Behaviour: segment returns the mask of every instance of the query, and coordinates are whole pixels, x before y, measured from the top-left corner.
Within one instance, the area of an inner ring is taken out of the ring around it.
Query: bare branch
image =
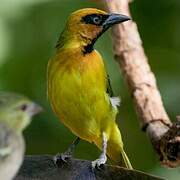
[[[130,92],[132,95],[136,110],[139,117],[142,128],[146,132],[150,139],[155,149],[160,156],[160,160],[163,165],[170,167],[176,167],[180,165],[180,135],[177,133],[180,129],[178,121],[173,126],[164,108],[160,93],[157,87],[155,77],[151,70],[146,56],[144,50],[142,46],[142,42],[139,35],[136,23],[132,21],[127,22],[117,26],[113,27],[112,33],[114,49],[115,58],[119,64],[129,88]],[[109,11],[112,12],[124,14],[130,16],[129,5],[129,0],[105,0],[105,4],[106,4]]]

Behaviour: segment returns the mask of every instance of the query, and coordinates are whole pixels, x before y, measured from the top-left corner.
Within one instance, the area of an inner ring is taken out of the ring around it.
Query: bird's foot
[[[98,170],[102,169],[102,166],[106,163],[107,159],[107,157],[105,156],[104,156],[100,157],[100,158],[93,161],[92,162],[92,167],[93,169],[97,168]]]
[[[59,153],[55,156],[53,158],[54,163],[57,165],[63,163],[67,163],[68,159],[71,159],[73,155],[73,152],[77,144],[79,143],[80,139],[78,136],[75,140],[64,153]]]
[[[106,153],[107,145],[107,138],[105,133],[103,131],[102,142],[102,152],[99,158],[93,161],[92,162],[92,167],[93,169],[97,168],[98,170],[102,169],[102,165],[104,165],[106,163],[107,159]]]
[[[59,153],[53,157],[53,160],[56,165],[60,163],[67,163],[68,159],[72,158],[72,154],[66,152],[64,153]]]

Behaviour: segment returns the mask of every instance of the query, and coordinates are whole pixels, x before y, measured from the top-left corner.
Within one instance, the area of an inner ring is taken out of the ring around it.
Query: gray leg
[[[107,159],[106,155],[107,145],[107,138],[105,132],[103,132],[102,143],[102,152],[99,158],[93,161],[92,162],[92,166],[93,168],[97,167],[98,168],[102,165],[106,163]]]
[[[64,153],[58,153],[55,157],[54,155],[53,161],[54,159],[55,164],[57,164],[57,161],[66,162],[67,162],[67,159],[71,158],[73,155],[73,153],[77,144],[79,143],[80,139],[78,136],[75,140]]]

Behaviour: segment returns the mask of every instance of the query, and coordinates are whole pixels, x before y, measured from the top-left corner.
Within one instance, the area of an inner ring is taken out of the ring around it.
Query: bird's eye
[[[23,111],[25,111],[27,109],[27,105],[25,104],[24,104],[19,108]]]
[[[97,25],[101,23],[101,17],[99,16],[100,17],[97,16],[93,18],[93,20],[94,24],[98,24]]]
[[[87,15],[82,18],[82,22],[83,22],[87,24],[91,24],[100,26],[103,22],[105,16],[100,14],[89,14]]]

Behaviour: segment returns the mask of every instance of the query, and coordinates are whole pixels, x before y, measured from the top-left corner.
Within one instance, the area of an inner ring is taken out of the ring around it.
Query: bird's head
[[[19,133],[20,132],[27,126],[28,126],[31,121],[32,116],[38,113],[42,110],[41,107],[27,98],[21,95],[7,92],[0,92],[0,123],[2,123],[6,125],[10,128]]]
[[[64,46],[68,47],[72,46],[76,47],[80,46],[84,47],[84,52],[90,52],[93,50],[93,46],[95,42],[101,34],[105,32],[107,29],[115,24],[118,24],[128,20],[130,20],[131,19],[127,16],[119,14],[108,14],[107,12],[100,10],[92,8],[88,8],[84,9],[81,9],[72,13],[69,17],[67,21],[66,26],[63,32],[62,33],[57,45],[57,47],[61,47]]]

